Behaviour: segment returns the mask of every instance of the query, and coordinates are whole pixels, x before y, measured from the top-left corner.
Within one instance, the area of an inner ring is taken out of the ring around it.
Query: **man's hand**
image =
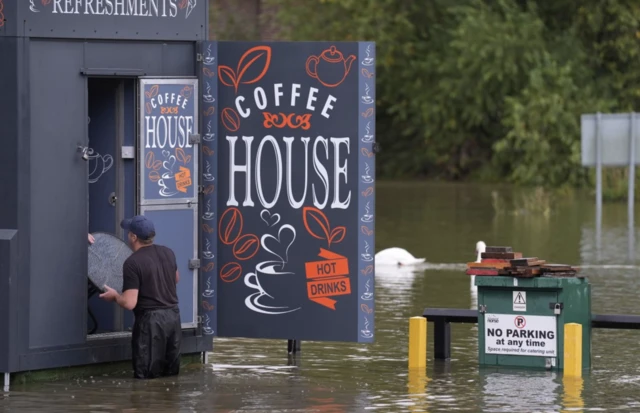
[[[116,300],[119,295],[115,290],[110,287],[106,285],[104,285],[105,292],[99,295],[100,298],[105,300],[106,301],[111,302]]]
[[[92,236],[94,235],[88,234],[88,240],[89,244],[93,244],[95,242],[95,238]]]

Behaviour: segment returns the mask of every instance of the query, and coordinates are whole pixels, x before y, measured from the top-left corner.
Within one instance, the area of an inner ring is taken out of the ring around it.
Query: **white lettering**
[[[52,14],[78,14],[93,15],[116,16],[157,17],[167,17],[174,18],[178,16],[177,0],[53,0]]]
[[[260,202],[264,208],[269,209],[275,205],[280,195],[282,183],[282,158],[278,143],[273,136],[267,135],[260,143],[257,151],[255,168],[256,172],[256,184],[258,196]],[[262,158],[262,152],[264,145],[268,142],[272,144],[275,153],[276,169],[276,189],[272,202],[267,202],[264,195],[262,185],[262,180],[263,172],[261,168]]]
[[[281,99],[284,95],[282,83],[273,84],[273,95],[267,93],[263,87],[256,87],[253,91],[253,103],[258,110],[266,110],[271,100],[275,107],[280,107]],[[307,91],[305,109],[313,112],[317,109],[314,103],[318,101],[318,94],[320,90],[311,86]],[[338,99],[331,95],[327,95],[326,98],[320,97],[325,100],[321,114],[324,117],[328,119],[330,116],[329,111],[335,107],[333,105]],[[251,113],[251,109],[247,107],[243,108],[240,103],[245,103],[245,97],[241,95],[235,99],[235,106],[241,117],[248,118]],[[292,107],[296,107],[297,98],[301,96],[300,90],[301,84],[291,84],[290,102]]]
[[[327,112],[328,109],[333,109],[333,107],[331,104],[331,102],[336,102],[337,99],[334,97],[330,95],[327,99],[327,100],[321,114],[326,118],[328,119],[329,118],[329,114]]]
[[[235,164],[235,143],[237,139],[237,136],[227,136],[226,138],[229,143],[229,174],[230,178],[229,185],[229,198],[227,202],[227,206],[238,206],[238,203],[235,198],[235,172],[244,172],[246,181],[245,190],[246,190],[245,201],[243,202],[243,206],[255,206],[251,199],[251,144],[254,138],[253,136],[249,137],[243,136],[246,149],[246,163],[243,165],[239,165]]]
[[[329,193],[329,180],[328,173],[324,165],[320,161],[318,157],[317,147],[318,143],[322,143],[325,148],[325,155],[328,161],[329,156],[328,147],[328,141],[320,135],[314,143],[313,152],[314,158],[313,160],[314,168],[324,185],[325,189],[325,197],[323,202],[319,204],[316,194],[315,189],[315,185],[312,185],[313,199],[314,205],[319,209],[324,209],[328,201]]]
[[[296,96],[297,97],[301,96],[300,95],[300,93],[296,91],[302,86],[299,84],[292,84],[291,101],[291,107],[295,107]]]
[[[341,144],[345,144],[347,148],[347,155],[349,152],[349,138],[345,137],[346,138],[332,138],[330,139],[334,146],[334,196],[331,208],[347,209],[350,203],[351,193],[350,191],[345,202],[339,202],[339,190],[340,174],[344,175],[346,185],[347,181],[347,165],[348,159],[345,158],[343,166],[339,166],[340,155],[339,146]]]
[[[254,137],[242,137],[245,142],[243,154],[238,152],[236,146],[237,136],[226,136],[229,143],[229,195],[226,206],[239,206],[235,191],[245,192],[244,206],[255,206],[251,198],[254,189],[260,201],[255,204],[267,209],[273,208],[283,195],[283,179],[286,172],[286,198],[291,208],[298,209],[312,200],[314,206],[323,210],[328,206],[330,195],[332,199],[330,209],[345,209],[349,207],[351,198],[351,190],[341,192],[341,179],[344,174],[344,184],[347,184],[350,137],[343,137],[327,139],[321,136],[316,137],[311,148],[311,137],[298,138],[304,146],[304,155],[301,154],[302,148],[298,147],[294,155],[296,137],[283,137],[284,146],[280,147],[278,139],[270,134],[261,139],[254,158],[251,147]],[[316,177],[324,191],[324,197],[321,197],[317,187],[318,182],[311,182],[311,191],[308,191],[311,178],[308,173],[312,162]],[[273,148],[273,167],[271,160],[268,167],[264,164],[266,145]],[[245,174],[245,180],[237,180],[235,175],[240,172]],[[265,194],[265,188],[274,188],[274,194]],[[293,160],[295,155],[298,163],[294,169]],[[237,157],[245,160],[243,164],[238,163]],[[346,153],[341,147],[342,143],[347,146]],[[328,169],[326,163],[331,164],[332,174]],[[274,175],[268,176],[275,167]],[[255,174],[255,183],[250,182]],[[286,165],[282,163],[285,156]],[[267,182],[274,185],[263,185]],[[297,185],[294,189],[294,179]],[[304,162],[300,157],[304,156]]]
[[[319,90],[316,88],[312,88],[314,87],[310,88],[310,92],[308,96],[307,104],[306,108],[311,111],[315,111],[315,107],[313,105],[312,107],[312,102],[316,101],[317,99],[315,96],[315,95]]]
[[[280,97],[284,97],[284,93],[279,89],[281,89],[283,85],[282,83],[277,83],[279,84],[274,84],[274,92],[275,106],[278,107],[280,106]]]
[[[304,143],[305,149],[305,153],[304,157],[305,161],[304,170],[304,186],[303,184],[304,191],[300,201],[296,201],[293,195],[293,189],[292,178],[293,174],[292,161],[292,155],[293,151],[292,147],[293,137],[285,137],[282,139],[286,142],[287,154],[286,166],[287,170],[287,194],[290,205],[296,209],[301,208],[307,195],[308,173],[308,146],[310,139],[309,137],[304,137],[300,139]]]
[[[163,149],[168,146],[169,148],[174,149],[177,147],[184,148],[191,148],[192,146],[189,140],[189,136],[194,132],[194,120],[193,116],[145,116],[145,148],[159,148]]]
[[[244,102],[245,98],[242,96],[238,96],[235,101],[236,105],[236,108],[238,112],[243,118],[247,118],[250,114],[251,113],[250,109],[245,110],[244,111],[240,105],[240,102]]]
[[[257,87],[254,91],[254,97],[256,105],[260,110],[264,110],[267,106],[267,98],[264,89],[260,87]]]

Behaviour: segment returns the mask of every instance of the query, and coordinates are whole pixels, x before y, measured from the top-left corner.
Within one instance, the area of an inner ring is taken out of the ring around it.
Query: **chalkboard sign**
[[[221,42],[217,44],[218,111],[218,172],[217,195],[218,293],[218,336],[337,341],[372,342],[374,335],[374,195],[375,157],[373,151],[375,123],[375,47],[373,43],[335,43],[313,42],[291,43],[261,43]]]
[[[193,134],[198,134],[198,94],[197,79],[141,79],[140,84],[140,160],[142,205],[165,204],[196,200],[198,193],[198,153],[191,140]]]

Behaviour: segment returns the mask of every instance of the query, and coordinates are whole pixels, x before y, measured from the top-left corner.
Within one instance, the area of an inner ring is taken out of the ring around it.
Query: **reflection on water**
[[[537,412],[640,411],[640,363],[635,355],[640,332],[596,329],[593,333],[592,372],[582,379],[568,380],[561,373],[478,368],[477,325],[452,325],[452,361],[433,360],[432,329],[430,324],[427,371],[410,373],[407,368],[408,317],[420,315],[425,307],[475,308],[477,296],[471,291],[469,277],[464,274],[465,263],[475,260],[475,243],[481,239],[489,245],[511,245],[518,251],[554,262],[581,265],[593,286],[593,311],[599,313],[639,313],[637,292],[640,288],[640,264],[627,252],[626,205],[604,205],[600,250],[595,239],[593,198],[589,197],[568,201],[550,215],[495,213],[490,187],[465,185],[396,183],[379,185],[376,209],[378,213],[376,251],[390,247],[403,247],[416,256],[428,258],[422,268],[378,268],[376,274],[376,342],[368,346],[349,343],[302,343],[302,354],[288,359],[285,340],[216,339],[206,365],[184,371],[177,379],[142,382],[131,380],[129,372],[80,380],[12,387],[12,392],[0,395],[0,409],[11,411],[90,411],[237,412],[242,411],[303,412]]]

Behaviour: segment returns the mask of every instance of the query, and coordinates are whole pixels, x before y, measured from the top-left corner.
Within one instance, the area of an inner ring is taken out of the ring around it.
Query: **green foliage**
[[[628,0],[431,0],[423,2],[386,0],[264,0],[267,5],[278,10],[276,18],[283,40],[372,40],[377,42],[377,138],[383,150],[378,156],[378,170],[382,177],[396,178],[425,176],[433,178],[503,180],[525,185],[548,186],[592,186],[591,174],[580,166],[580,114],[637,110],[640,97],[640,2]]]

